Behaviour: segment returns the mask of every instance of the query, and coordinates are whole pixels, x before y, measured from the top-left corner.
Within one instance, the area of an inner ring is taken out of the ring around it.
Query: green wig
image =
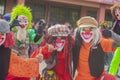
[[[13,20],[17,18],[17,16],[22,15],[26,16],[28,19],[28,25],[26,29],[28,29],[32,27],[31,24],[32,20],[32,16],[30,8],[25,7],[23,4],[22,5],[18,5],[15,7],[13,9],[11,13],[11,17],[10,22],[11,24]]]

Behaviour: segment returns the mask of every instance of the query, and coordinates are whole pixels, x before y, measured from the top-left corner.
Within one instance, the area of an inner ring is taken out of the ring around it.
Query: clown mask
[[[23,15],[18,16],[18,17],[17,21],[18,19],[20,26],[21,24],[21,28],[26,28],[28,25],[28,18]]]
[[[62,51],[62,49],[63,49],[65,44],[65,40],[63,39],[57,38],[56,41],[55,48],[57,48],[57,51]]]
[[[116,18],[119,20],[120,20],[120,9],[118,8],[116,8],[115,13]]]
[[[4,43],[6,38],[6,34],[4,34],[0,33],[0,46]]]
[[[85,28],[81,28],[80,35],[82,37],[83,41],[87,43],[91,42],[92,38],[93,40],[93,36],[94,32],[93,34],[94,28],[92,27],[83,27]]]

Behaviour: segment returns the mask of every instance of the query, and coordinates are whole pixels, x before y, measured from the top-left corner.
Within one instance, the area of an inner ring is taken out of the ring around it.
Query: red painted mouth
[[[85,39],[87,39],[91,38],[92,34],[93,33],[86,34],[88,33],[82,33],[82,34]]]

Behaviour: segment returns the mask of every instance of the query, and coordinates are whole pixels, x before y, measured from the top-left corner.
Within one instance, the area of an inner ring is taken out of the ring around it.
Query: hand
[[[36,58],[38,63],[41,63],[43,60],[43,55],[41,53],[37,55]]]
[[[52,52],[58,49],[53,46],[54,45],[49,44],[48,47],[48,52]]]
[[[111,31],[107,29],[105,29],[102,31],[102,35],[106,38],[110,38],[112,35]]]

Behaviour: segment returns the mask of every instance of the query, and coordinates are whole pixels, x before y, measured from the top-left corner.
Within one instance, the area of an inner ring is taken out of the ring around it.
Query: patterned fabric
[[[48,30],[48,34],[52,35],[53,36],[69,36],[67,35],[71,33],[70,32],[69,28],[65,25],[55,24],[57,25],[51,26]]]
[[[33,58],[29,59],[20,57],[13,53],[11,53],[10,63],[9,70],[9,74],[19,77],[34,77],[38,76],[39,72],[39,64],[37,63],[35,58]]]

